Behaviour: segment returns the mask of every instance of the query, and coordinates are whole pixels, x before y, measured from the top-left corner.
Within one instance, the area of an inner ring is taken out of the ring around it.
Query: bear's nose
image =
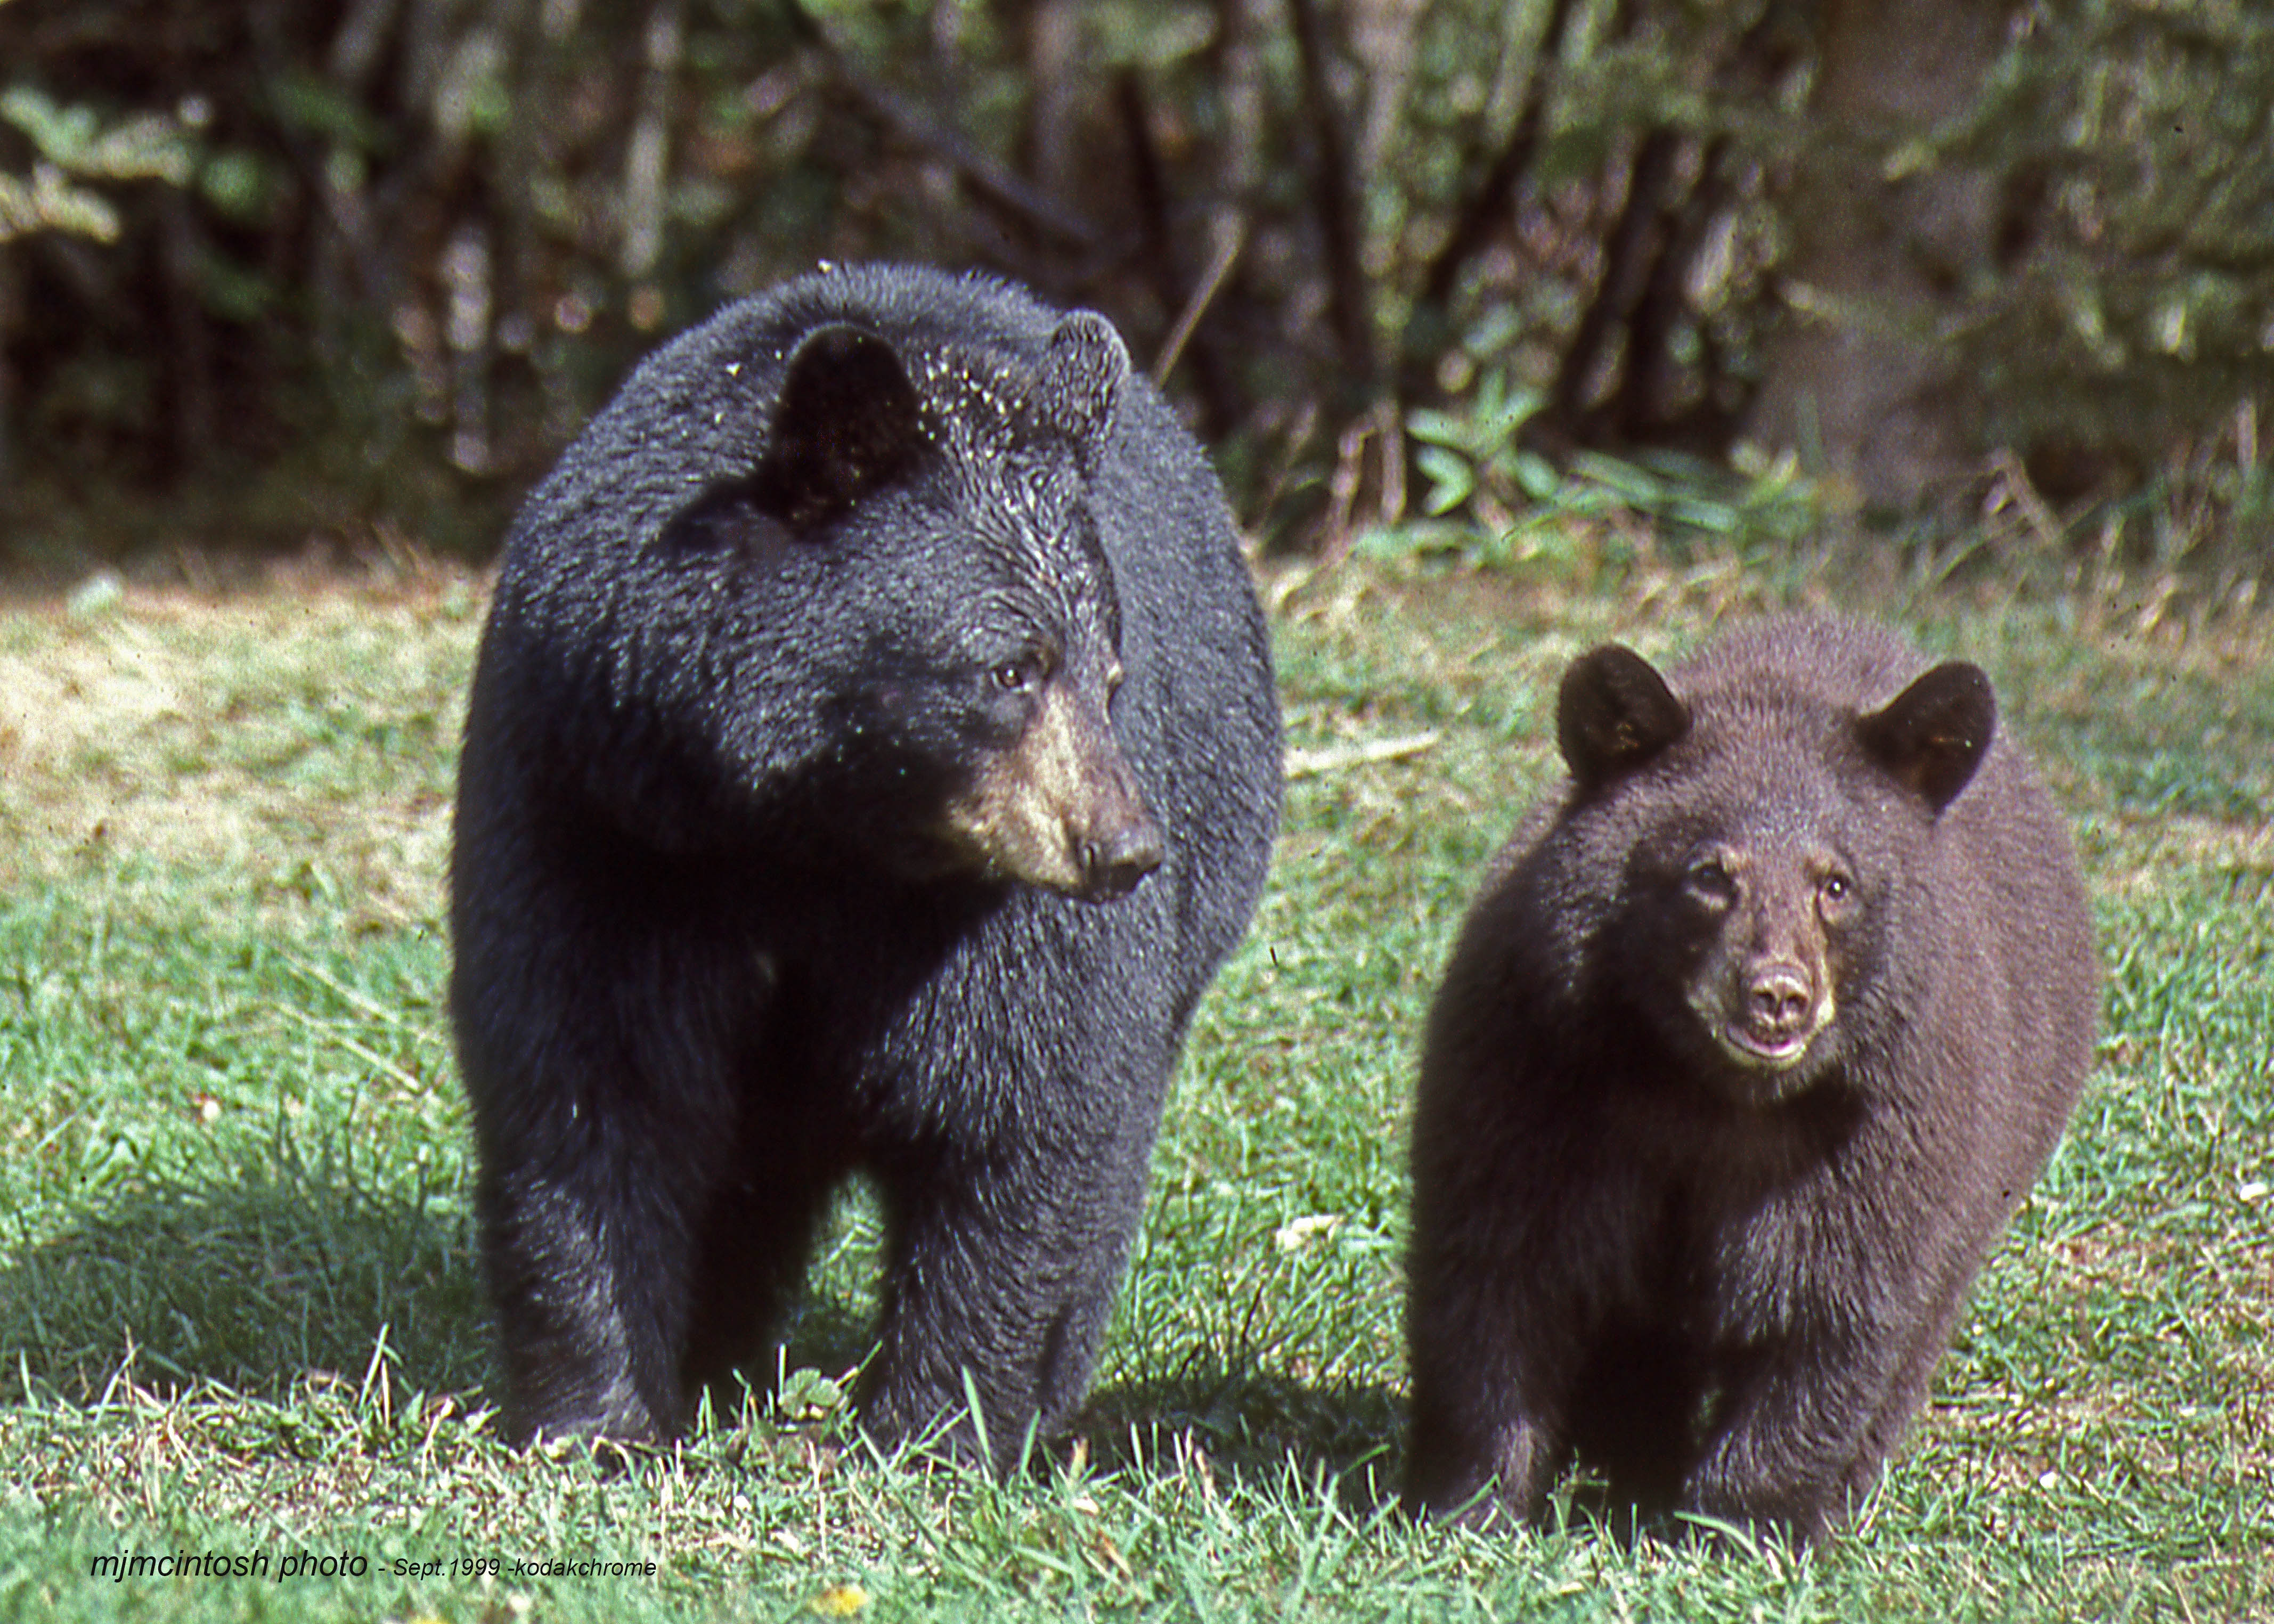
[[[1082,843],[1080,853],[1087,897],[1092,900],[1110,900],[1128,894],[1145,876],[1159,867],[1166,854],[1157,829],[1149,817],[1140,817],[1121,823]]]
[[[1787,1036],[1804,1026],[1815,1001],[1812,984],[1797,966],[1780,964],[1764,967],[1754,974],[1748,993],[1748,1011],[1755,1029],[1781,1037]]]

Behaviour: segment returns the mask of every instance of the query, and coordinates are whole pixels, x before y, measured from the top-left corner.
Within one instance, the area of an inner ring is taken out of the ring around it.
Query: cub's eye
[[[1834,907],[1844,906],[1852,899],[1854,892],[1853,882],[1847,876],[1834,872],[1823,877],[1818,885],[1819,896],[1826,904]]]
[[[1717,856],[1699,859],[1690,866],[1684,876],[1685,885],[1694,894],[1714,906],[1725,906],[1734,899],[1736,887],[1734,876],[1725,861]]]

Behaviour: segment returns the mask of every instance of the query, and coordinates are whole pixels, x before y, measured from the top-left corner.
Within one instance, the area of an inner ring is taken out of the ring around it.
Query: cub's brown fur
[[[1432,1016],[1416,1106],[1409,1322],[1414,1387],[1407,1503],[1420,1511],[1533,1517],[1573,1454],[1607,1475],[1615,1503],[1690,1510],[1813,1538],[1872,1484],[1923,1395],[1973,1275],[2059,1136],[2091,1056],[2098,979],[2087,903],[2065,826],[1996,725],[1990,682],[1971,665],[1926,665],[1893,634],[1849,622],[1784,619],[1736,632],[1666,679],[1623,647],[1597,649],[1565,675],[1557,729],[1571,780],[1533,813],[1495,862],[1462,932]]]

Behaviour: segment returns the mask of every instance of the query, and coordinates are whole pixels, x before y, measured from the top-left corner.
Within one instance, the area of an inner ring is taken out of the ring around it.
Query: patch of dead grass
[[[98,612],[77,616],[63,606],[16,607],[0,617],[0,868],[5,878],[56,877],[129,857],[286,892],[315,884],[347,888],[373,921],[397,923],[436,918],[448,846],[450,787],[463,694],[486,585],[470,575],[433,568],[405,581],[305,583],[224,598],[134,586]]]

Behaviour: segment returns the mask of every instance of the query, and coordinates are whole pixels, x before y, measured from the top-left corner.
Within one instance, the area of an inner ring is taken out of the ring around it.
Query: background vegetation
[[[1499,538],[1560,479],[1609,467],[1698,500],[1742,502],[1792,454],[1816,523],[1926,508],[1940,523],[1985,514],[2037,556],[2188,556],[2222,586],[2260,568],[2270,495],[2258,420],[2274,356],[2274,14],[2245,0],[82,0],[69,6],[0,0],[0,560],[69,569],[128,548],[491,544],[508,506],[638,353],[727,299],[830,257],[907,256],[1002,270],[1116,317],[1217,448],[1244,518],[1276,545],[1336,550],[1377,522],[1434,508]],[[1442,481],[1446,421],[1526,462],[1531,477]]]
[[[832,1383],[863,1356],[876,1234],[864,1202],[847,1202],[779,1368],[672,1452],[515,1457],[491,1432],[493,1358],[469,1230],[467,1134],[440,1001],[448,786],[482,587],[452,568],[221,597],[106,584],[0,617],[0,1619],[643,1620],[874,1618],[2089,1620],[2274,1617],[2274,644],[2263,617],[2105,590],[2024,599],[1898,575],[1850,585],[1942,650],[1982,659],[2078,833],[2109,973],[2097,1064],[2069,1136],[1984,1276],[1917,1432],[1852,1535],[1805,1561],[1563,1530],[1500,1540],[1410,1527],[1387,1502],[1401,1448],[1404,1130],[1419,1021],[1480,866],[1552,771],[1552,684],[1571,654],[1608,635],[1671,655],[1735,613],[1822,597],[1820,557],[1776,570],[1640,547],[1573,520],[1561,565],[1543,553],[1524,576],[1395,556],[1276,568],[1267,579],[1293,749],[1287,828],[1254,933],[1202,1008],[1160,1143],[1147,1223],[1079,1440],[1010,1485],[865,1456]],[[408,1577],[393,1564],[453,1558],[655,1560],[655,1579]],[[182,1549],[271,1554],[266,1580],[91,1579],[97,1557]],[[273,1564],[297,1552],[362,1556],[364,1575],[276,1581]]]

